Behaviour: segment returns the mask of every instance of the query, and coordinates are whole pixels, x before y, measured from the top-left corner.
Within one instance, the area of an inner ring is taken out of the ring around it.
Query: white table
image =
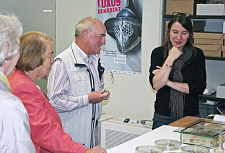
[[[146,145],[155,145],[154,142],[159,139],[167,139],[180,140],[180,133],[174,132],[173,131],[179,127],[175,127],[164,125],[143,135],[131,140],[117,146],[108,150],[107,149],[107,153],[135,153],[135,149],[137,146]],[[185,145],[184,143],[183,145]],[[212,153],[212,150],[211,151]]]

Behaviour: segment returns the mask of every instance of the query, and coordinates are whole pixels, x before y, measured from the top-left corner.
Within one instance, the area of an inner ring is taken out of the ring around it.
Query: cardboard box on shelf
[[[225,15],[225,4],[197,4],[196,15]]]
[[[181,12],[190,13],[191,15],[195,15],[196,13],[197,4],[201,4],[199,3],[205,4],[206,2],[206,0],[167,0],[166,5],[166,14],[172,14],[174,12]]]
[[[203,50],[205,56],[222,57],[221,56],[221,47],[222,49],[221,45],[216,45],[202,44],[195,44],[195,46]]]
[[[200,39],[196,38],[194,40],[195,45],[196,44],[212,44],[223,45],[223,39],[210,39],[198,38]]]
[[[223,33],[223,45],[225,45],[225,33]]]
[[[166,14],[172,14],[174,12],[184,12],[189,13],[193,15],[193,13],[194,5],[193,0],[167,0],[166,5]]]
[[[223,45],[224,37],[222,33],[211,33],[199,32],[195,32],[193,33],[194,43],[197,44],[214,44]]]

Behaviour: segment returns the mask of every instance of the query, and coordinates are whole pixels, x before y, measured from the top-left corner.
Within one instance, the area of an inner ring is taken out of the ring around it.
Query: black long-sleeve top
[[[183,82],[188,84],[189,88],[189,94],[185,94],[184,116],[190,116],[199,115],[199,98],[198,96],[203,93],[205,88],[206,88],[206,78],[205,61],[205,57],[202,50],[198,48],[196,48],[197,55],[194,58],[194,54],[191,59],[185,63],[181,71],[183,76]],[[166,86],[165,86],[158,90],[158,91],[156,95],[155,108],[155,113],[162,115],[170,116],[171,111],[169,107],[170,91],[170,87]],[[156,69],[157,69],[156,66],[161,66],[163,65],[165,60],[163,58],[163,47],[158,47],[153,50],[151,56],[151,65],[149,71],[150,73],[149,80],[153,88],[153,80],[154,74],[151,72]]]

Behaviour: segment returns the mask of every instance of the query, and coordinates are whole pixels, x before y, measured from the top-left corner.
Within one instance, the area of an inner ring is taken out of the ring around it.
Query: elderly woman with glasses
[[[11,88],[8,81],[7,76],[13,72],[15,66],[18,59],[20,55],[19,48],[19,42],[20,44],[19,38],[23,31],[22,27],[22,23],[20,22],[16,16],[10,14],[8,15],[0,15],[0,152],[3,153],[35,153],[36,151],[31,139],[30,132],[30,128],[28,115],[26,110],[23,104],[19,98],[15,96],[11,93]]]
[[[153,89],[157,90],[156,96],[155,107],[155,111],[153,119],[153,129],[154,129],[162,125],[166,125],[181,118],[185,116],[199,116],[199,95],[203,93],[206,86],[206,78],[205,61],[205,57],[202,50],[198,48],[193,46],[193,36],[192,23],[190,19],[190,15],[183,13],[175,13],[168,24],[168,28],[167,33],[165,36],[165,42],[163,46],[155,48],[152,52],[151,57],[151,64],[149,72],[150,72],[149,80],[153,88]]]

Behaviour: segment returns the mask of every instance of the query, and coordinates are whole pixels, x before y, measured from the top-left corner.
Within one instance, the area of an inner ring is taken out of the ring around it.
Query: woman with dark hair
[[[183,13],[175,13],[172,18],[168,24],[168,30],[165,36],[165,42],[163,46],[155,48],[152,52],[151,56],[151,60],[150,73],[149,80],[153,88],[153,89],[157,90],[155,105],[155,111],[153,119],[153,129],[154,129],[162,125],[166,125],[179,119],[185,116],[199,116],[199,95],[203,93],[206,86],[206,78],[205,61],[205,57],[202,50],[198,48],[193,46],[193,36],[192,23],[190,19],[190,15]]]

